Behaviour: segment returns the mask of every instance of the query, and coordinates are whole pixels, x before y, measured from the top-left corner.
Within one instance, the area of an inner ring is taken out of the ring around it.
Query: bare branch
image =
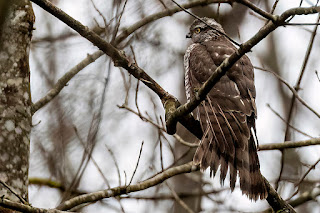
[[[33,207],[32,206],[19,203],[8,200],[9,199],[0,198],[0,206],[2,206],[2,207],[18,211],[26,213],[62,213],[66,211],[62,211],[54,209],[45,209]],[[67,212],[70,213],[70,211]]]
[[[195,212],[191,209],[190,208],[179,196],[174,190],[167,182],[166,184],[167,186],[171,192],[175,200],[189,213],[193,213]]]
[[[307,171],[306,173],[305,171],[305,173],[298,182],[293,185],[296,186],[297,186],[301,184],[302,182],[311,171],[311,170],[315,169],[315,167],[320,161],[320,157]]]
[[[312,188],[312,189],[303,193],[296,199],[289,202],[289,203],[292,207],[296,207],[305,203],[309,201],[315,200],[320,194],[320,188],[318,187],[314,188]],[[273,212],[271,208],[268,209],[262,212],[267,213]]]
[[[302,141],[291,142],[293,141],[287,141],[283,143],[276,143],[264,144],[259,146],[259,151],[270,150],[281,150],[289,148],[295,148],[307,146],[314,145],[320,145],[320,138],[313,138],[315,139],[311,139]]]
[[[284,80],[284,79],[274,72],[269,70],[267,70],[263,68],[256,67],[254,67],[263,71],[269,72],[271,73],[283,83],[290,89],[296,99],[300,101],[300,103],[310,110],[312,112],[318,117],[320,118],[320,114],[318,113],[311,107],[300,97],[295,88],[291,87],[289,83]]]
[[[199,170],[199,167],[194,165],[193,162],[189,162],[180,166],[170,168],[151,178],[141,182],[134,185],[126,186],[121,186],[106,190],[104,190],[75,197],[59,205],[57,209],[63,210],[67,210],[72,208],[78,205],[89,202],[94,202],[106,198],[118,196],[120,195],[143,190],[151,187],[161,183],[167,179],[180,174],[193,172]]]
[[[144,141],[142,141],[139,154],[136,166],[133,173],[128,185],[130,185],[131,184],[135,174],[137,170],[139,164],[142,151],[143,147]]]
[[[246,0],[237,0],[235,1],[246,6],[251,9],[265,18],[270,20],[275,22],[277,17],[265,11],[264,11],[253,4],[250,1]]]
[[[28,205],[30,204],[21,196],[17,193],[16,193],[14,189],[12,188],[7,184],[1,180],[0,179],[0,184],[1,184],[6,188],[20,200],[23,204]]]
[[[270,104],[267,104],[267,107],[278,117],[289,126],[289,127],[303,135],[310,138],[314,138],[312,136],[298,129],[292,125],[287,122],[281,115],[270,106]]]
[[[42,98],[32,105],[31,111],[33,115],[37,110],[38,110],[48,103],[60,93],[61,91],[74,76],[79,72],[99,58],[99,57],[103,55],[103,52],[99,51],[98,51],[91,55],[89,53],[88,56],[78,64],[69,71],[62,77],[61,77],[51,90]]]
[[[317,188],[314,188],[309,191],[307,191],[301,194],[301,196],[294,200],[289,202],[293,207],[296,207],[300,205],[309,201],[313,200],[320,195],[320,189],[319,187],[315,187]]]

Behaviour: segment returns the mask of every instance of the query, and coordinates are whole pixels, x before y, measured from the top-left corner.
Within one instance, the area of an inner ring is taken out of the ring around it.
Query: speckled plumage
[[[236,62],[211,90],[204,101],[197,108],[197,117],[200,121],[204,134],[197,149],[193,160],[196,164],[200,164],[201,171],[210,167],[210,174],[214,176],[220,165],[220,179],[223,184],[228,170],[229,169],[230,174],[230,186],[232,190],[235,188],[237,174],[239,174],[240,180],[240,187],[243,193],[254,200],[267,198],[267,193],[266,186],[260,172],[260,167],[255,143],[253,133],[255,126],[256,108],[255,103],[255,92],[253,66],[247,56],[244,56]],[[215,20],[207,18],[202,19],[212,27],[212,29],[196,19],[190,28],[190,35],[193,42],[187,49],[184,60],[185,72],[185,88],[188,101],[194,96],[195,92],[211,75],[220,64],[236,50],[232,43],[220,32],[224,33],[223,28]]]

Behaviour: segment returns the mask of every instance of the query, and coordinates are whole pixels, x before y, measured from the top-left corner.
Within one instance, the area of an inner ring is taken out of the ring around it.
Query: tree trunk
[[[31,128],[31,113],[30,109],[31,105],[30,82],[29,55],[30,44],[34,20],[34,15],[30,1],[20,0],[14,0],[10,1],[4,0],[0,0],[0,99],[0,192],[0,196],[10,200],[20,202],[28,200],[28,179],[29,157],[29,136]],[[0,209],[0,212],[14,212],[10,210]]]

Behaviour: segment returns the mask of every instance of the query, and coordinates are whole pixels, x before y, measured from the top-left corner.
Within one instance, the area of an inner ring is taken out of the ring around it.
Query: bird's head
[[[215,40],[220,37],[225,33],[221,25],[211,18],[204,17],[201,21],[197,19],[194,21],[190,28],[190,30],[186,37],[188,38],[192,38],[193,42],[198,43],[205,42],[203,41],[210,40]]]

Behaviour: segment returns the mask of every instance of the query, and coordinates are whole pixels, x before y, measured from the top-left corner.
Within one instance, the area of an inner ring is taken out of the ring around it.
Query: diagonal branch
[[[74,19],[60,9],[54,6],[53,4],[46,0],[31,0],[35,3],[56,17],[63,22],[76,31],[82,36],[91,42],[107,55],[113,60],[115,66],[121,67],[125,69],[132,75],[136,78],[141,81],[158,95],[162,102],[167,113],[173,113],[180,104],[178,100],[173,96],[167,92],[153,79],[142,69],[138,65],[131,63],[124,53],[116,48],[111,44],[89,29],[78,21]],[[202,132],[199,122],[195,120],[191,114],[189,114],[180,119],[181,124],[183,125],[191,132],[199,138],[201,138]]]
[[[294,87],[290,86],[291,85],[276,73],[272,71],[262,68],[258,67],[254,67],[260,70],[265,71],[271,73],[280,81],[288,87],[288,88],[293,94],[294,99],[295,99],[299,100],[302,105],[303,105],[312,112],[319,118],[320,118],[320,114],[318,113],[309,105],[300,97],[297,91]],[[289,122],[289,120],[287,123],[288,127]]]
[[[151,178],[133,185],[125,186],[121,186],[106,190],[99,191],[78,196],[66,201],[58,206],[57,209],[64,210],[68,210],[74,207],[84,203],[90,202],[94,202],[100,200],[104,198],[108,198],[130,193],[143,190],[151,187],[161,183],[167,179],[180,174],[194,172],[200,170],[199,166],[196,166],[191,162],[184,164],[176,167],[170,168],[166,170]]]

